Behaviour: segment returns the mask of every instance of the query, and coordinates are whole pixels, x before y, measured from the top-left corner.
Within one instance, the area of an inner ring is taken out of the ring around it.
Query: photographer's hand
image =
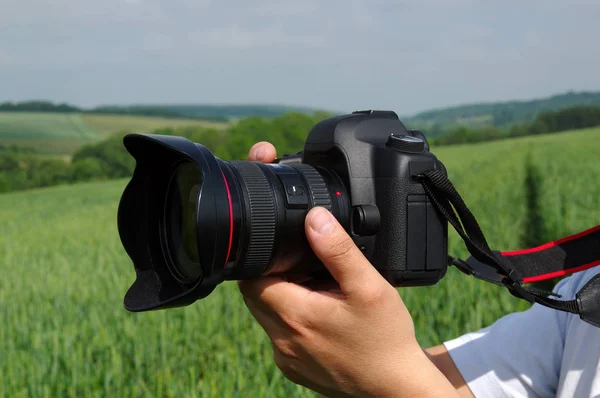
[[[318,291],[274,277],[267,277],[256,280],[239,282],[239,286],[247,306],[269,336],[273,344],[275,362],[288,379],[328,396],[394,397],[399,396],[457,396],[457,392],[448,380],[427,357],[415,338],[413,321],[398,293],[367,260],[338,222],[325,208],[314,208],[307,215],[305,225],[306,236],[313,250],[339,284],[338,291]],[[272,162],[275,158],[275,148],[267,143],[259,143],[252,148],[249,160]]]

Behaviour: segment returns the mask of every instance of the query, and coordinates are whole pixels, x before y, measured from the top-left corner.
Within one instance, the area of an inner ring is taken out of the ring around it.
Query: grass
[[[85,124],[101,135],[105,137],[117,131],[124,130],[129,130],[133,132],[148,132],[155,129],[166,127],[179,127],[200,125],[208,127],[222,128],[228,124],[222,123],[198,120],[190,119],[172,119],[157,117],[131,116],[125,115],[109,115],[85,114],[82,117]]]
[[[134,278],[132,266],[119,241],[116,224],[117,205],[126,180],[58,187],[0,195],[0,314],[2,321],[0,335],[0,396],[21,397],[102,397],[107,396],[180,397],[315,396],[310,392],[285,380],[273,364],[269,340],[247,311],[234,283],[226,282],[207,298],[185,308],[136,314],[123,310],[122,297]],[[499,142],[434,149],[447,166],[452,180],[478,219],[492,246],[504,250],[520,248],[522,237],[519,232],[527,228],[528,213],[525,164],[529,159],[538,172],[537,189],[545,234],[552,239],[596,225],[600,217],[597,199],[600,195],[600,167],[593,157],[600,151],[600,128],[567,133]],[[453,268],[437,286],[399,289],[415,321],[417,334],[422,345],[429,346],[485,326],[507,313],[526,309],[528,304],[513,297],[505,290],[463,275]],[[451,254],[465,256],[466,252],[455,233],[451,233]]]
[[[83,118],[80,114],[30,113],[14,112],[3,113],[0,113],[0,137],[8,139],[20,139],[24,140],[47,139],[61,139],[83,141],[93,140],[101,138],[97,133],[84,122]]]
[[[138,315],[126,312],[122,305],[122,297],[133,277],[132,269],[119,241],[116,226],[117,200],[126,182],[114,182],[68,186],[0,196],[0,263],[4,277],[0,279],[0,295],[3,326],[0,330],[0,396],[235,396],[234,391],[272,390],[273,395],[298,392],[299,388],[283,381],[271,364],[268,342],[243,306],[234,283],[224,284],[218,293],[195,305],[182,309]]]
[[[203,125],[202,126],[222,127],[227,124],[188,119],[170,119],[158,117],[131,116],[125,115],[102,115],[92,114],[58,113],[0,112],[0,143],[4,144],[31,147],[43,153],[52,154],[71,154],[84,144],[101,140],[113,133],[121,131],[144,133],[160,128]]]
[[[16,138],[12,139],[8,138],[0,138],[0,143],[9,146],[15,145],[21,147],[29,147],[34,149],[39,153],[45,155],[49,155],[66,156],[69,160],[74,153],[85,144],[88,143],[97,142],[94,140],[87,141],[64,139],[33,139],[27,140]]]

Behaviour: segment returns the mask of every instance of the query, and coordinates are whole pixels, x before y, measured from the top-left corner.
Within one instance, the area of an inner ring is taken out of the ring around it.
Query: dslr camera
[[[138,311],[185,306],[207,296],[223,281],[257,278],[265,275],[301,276],[312,280],[327,281],[331,276],[309,247],[304,230],[305,216],[312,207],[321,206],[329,210],[343,226],[366,257],[394,287],[434,285],[446,274],[448,260],[447,245],[447,222],[430,201],[418,177],[427,170],[436,169],[446,174],[445,166],[429,150],[428,141],[421,132],[407,129],[394,112],[368,110],[332,117],[315,124],[308,134],[303,150],[293,155],[286,155],[271,164],[248,161],[227,161],[217,158],[205,146],[177,136],[142,134],[127,134],[123,144],[136,161],[135,171],[122,195],[118,210],[118,230],[123,245],[135,268],[136,279],[125,295],[124,304],[127,311]]]

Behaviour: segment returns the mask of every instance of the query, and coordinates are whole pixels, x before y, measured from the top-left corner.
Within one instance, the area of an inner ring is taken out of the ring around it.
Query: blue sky
[[[64,101],[83,106],[136,103],[278,103],[347,111],[362,108],[392,109],[403,116],[431,108],[471,102],[536,98],[570,90],[600,90],[600,0],[469,1],[417,0],[214,0],[0,0],[0,101],[35,99]]]

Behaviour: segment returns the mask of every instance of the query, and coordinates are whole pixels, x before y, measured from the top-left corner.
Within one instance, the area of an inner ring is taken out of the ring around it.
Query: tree
[[[89,157],[80,159],[72,163],[71,170],[71,179],[73,182],[94,180],[97,179],[105,179],[108,166],[103,160],[93,157]]]
[[[86,145],[74,154],[72,159],[73,163],[89,158],[94,158],[101,161],[104,166],[104,175],[108,178],[123,178],[131,175],[135,166],[135,161],[127,151],[123,144],[123,137],[126,132],[121,132],[112,136],[108,139],[97,144]]]
[[[12,190],[10,182],[8,177],[6,173],[4,172],[0,172],[0,193],[8,192]]]

